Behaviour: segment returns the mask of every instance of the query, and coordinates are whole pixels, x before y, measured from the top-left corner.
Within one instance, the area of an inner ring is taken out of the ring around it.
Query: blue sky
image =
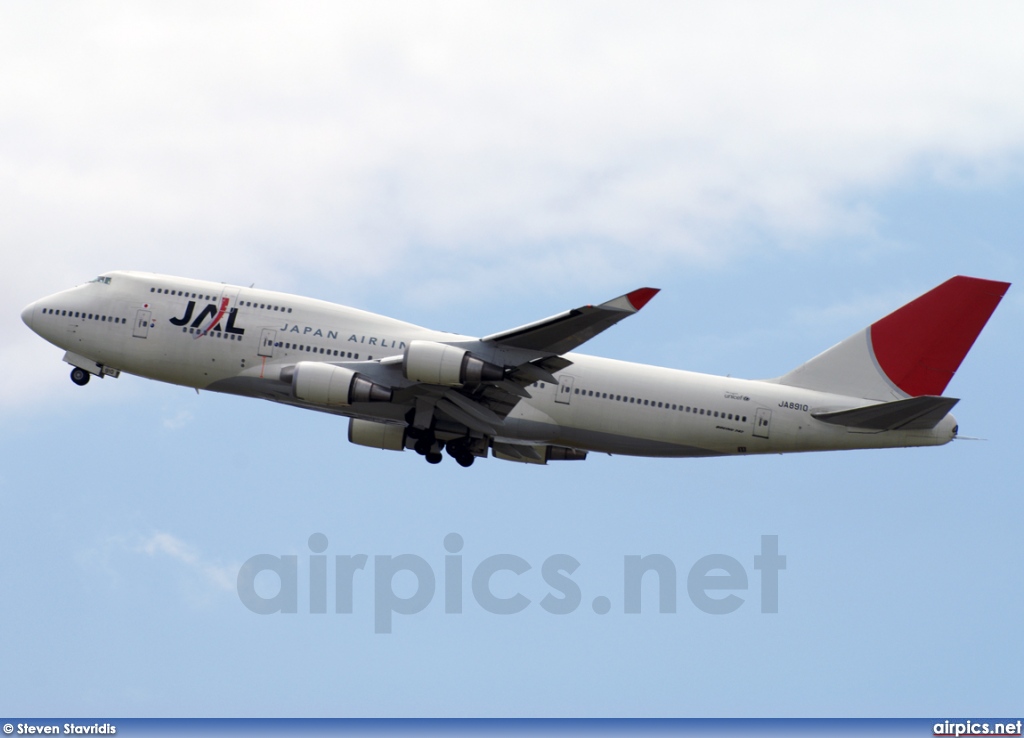
[[[587,344],[589,353],[732,376],[775,377],[956,273],[1020,283],[1024,182],[1024,56],[1016,37],[1021,11],[1004,5],[862,4],[847,9],[794,3],[766,12],[757,5],[479,4],[352,6],[315,3],[46,6],[4,8],[0,32],[0,218],[9,288],[0,293],[3,360],[0,573],[1,712],[33,715],[214,716],[516,715],[521,716],[1011,716],[1020,709],[1024,562],[1021,557],[1017,397],[1024,299],[1013,286],[950,385],[962,434],[987,438],[938,448],[703,460],[602,458],[538,468],[491,460],[468,468],[348,445],[344,420],[122,376],[75,388],[56,350],[17,319],[24,304],[112,269],[142,269],[299,292],[447,330],[482,335],[650,284],[663,290],[642,312]],[[438,578],[438,592],[422,613],[395,617],[391,635],[374,634],[373,557],[410,553],[427,560]],[[259,553],[299,556],[299,613],[259,616],[243,607],[233,585],[242,562]],[[308,539],[315,532],[328,537],[327,555],[366,554],[371,562],[356,579],[352,615],[308,613]],[[731,615],[706,615],[686,597],[687,571],[710,553],[735,557],[750,578],[743,605]],[[645,582],[642,614],[623,613],[623,557],[651,553],[671,558],[679,575],[676,613],[658,613],[655,587]],[[470,571],[494,554],[517,554],[533,568],[495,579],[495,590],[532,599],[521,614],[490,615],[470,597]],[[556,553],[575,557],[582,604],[560,617],[543,611],[543,561]],[[780,574],[778,614],[761,614],[755,558],[763,535],[777,535],[788,568]],[[443,612],[444,536],[463,536],[464,613]],[[592,611],[596,596],[612,601],[608,615]]]

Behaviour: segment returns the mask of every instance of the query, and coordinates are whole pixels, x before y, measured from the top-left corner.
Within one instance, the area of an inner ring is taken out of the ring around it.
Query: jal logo
[[[178,326],[184,326],[190,323],[190,327],[198,329],[208,320],[207,327],[201,330],[201,335],[211,331],[218,331],[222,330],[227,333],[238,335],[244,335],[245,329],[234,326],[237,315],[237,307],[228,308],[229,300],[226,296],[221,301],[219,306],[213,303],[208,303],[193,320],[197,305],[196,300],[190,300],[187,304],[186,311],[182,317],[168,319],[171,324]],[[221,328],[220,323],[226,313],[227,317],[225,328]]]

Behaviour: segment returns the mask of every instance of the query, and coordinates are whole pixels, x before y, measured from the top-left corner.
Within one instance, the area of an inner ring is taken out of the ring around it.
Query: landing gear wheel
[[[431,464],[437,464],[441,462],[443,458],[442,454],[439,452],[430,452],[425,455],[426,461]]]
[[[468,453],[460,454],[455,457],[456,460],[459,465],[466,468],[470,467],[474,462],[475,458],[472,454]]]
[[[414,446],[414,450],[419,454],[425,456],[431,452],[436,444],[436,439],[433,433],[429,431],[421,431],[421,432]]]
[[[80,368],[76,367],[72,369],[70,375],[71,379],[77,386],[84,386],[90,381],[90,373]]]

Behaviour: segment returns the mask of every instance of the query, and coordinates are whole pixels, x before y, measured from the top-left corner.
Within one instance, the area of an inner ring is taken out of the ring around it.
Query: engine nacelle
[[[384,423],[362,419],[352,418],[349,423],[348,439],[351,443],[379,449],[401,451],[405,450],[406,429],[404,425]]]
[[[294,366],[282,370],[281,379],[292,383],[295,396],[299,399],[313,404],[348,406],[358,402],[389,402],[392,397],[392,389],[377,384],[350,369],[319,362],[300,362]]]
[[[410,342],[404,355],[403,372],[406,378],[412,381],[447,386],[474,385],[483,382],[500,381],[504,376],[503,368],[478,358],[463,349],[440,343],[429,341],[415,340]]]

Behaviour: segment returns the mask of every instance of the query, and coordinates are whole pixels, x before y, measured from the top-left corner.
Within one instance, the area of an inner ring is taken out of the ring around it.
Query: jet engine
[[[414,340],[407,347],[403,362],[403,372],[406,378],[412,381],[447,386],[475,385],[483,382],[493,382],[502,380],[504,376],[503,368],[474,356],[466,350],[437,342]]]
[[[348,406],[355,403],[368,402],[389,402],[392,397],[392,389],[375,383],[351,369],[318,362],[300,362],[294,366],[282,370],[281,379],[292,383],[295,396],[301,400],[315,404]]]
[[[405,425],[385,423],[362,419],[352,418],[349,423],[348,440],[354,444],[380,449],[401,451],[405,449],[406,429]]]

